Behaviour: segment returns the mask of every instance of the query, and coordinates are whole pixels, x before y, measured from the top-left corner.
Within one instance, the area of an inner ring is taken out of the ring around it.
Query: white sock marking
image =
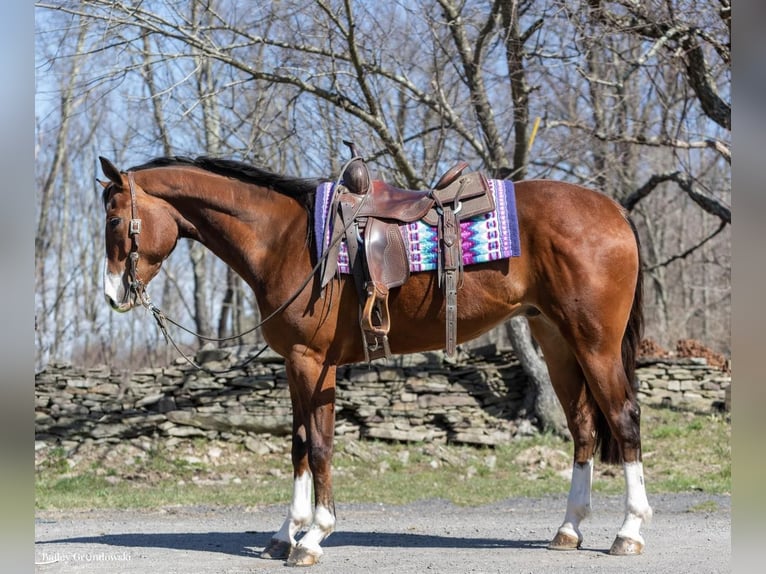
[[[560,533],[575,537],[581,542],[583,537],[579,529],[580,522],[590,514],[591,508],[591,498],[593,467],[593,459],[589,459],[586,463],[580,464],[573,464],[572,478],[567,503],[567,507],[563,524],[559,529]]]
[[[300,541],[299,546],[306,548],[315,556],[320,556],[324,553],[320,546],[321,542],[331,534],[334,529],[335,523],[335,517],[329,509],[322,505],[317,505],[314,515],[314,522],[308,531]]]
[[[617,536],[637,541],[643,544],[644,540],[640,533],[642,523],[649,523],[653,514],[647,498],[643,474],[643,466],[641,462],[633,462],[623,464],[626,486],[625,509],[626,514],[624,522]]]
[[[292,547],[296,545],[295,535],[304,527],[311,523],[312,517],[312,503],[311,499],[312,487],[312,475],[309,471],[295,478],[293,488],[293,496],[287,518],[280,529],[274,536],[275,539],[282,541],[289,542]]]

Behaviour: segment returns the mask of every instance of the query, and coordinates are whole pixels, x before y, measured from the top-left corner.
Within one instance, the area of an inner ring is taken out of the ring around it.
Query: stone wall
[[[731,412],[731,374],[718,367],[709,366],[704,358],[671,359],[667,358],[645,358],[639,360],[637,374],[639,381],[639,403],[664,406],[704,413],[713,412]]]
[[[51,365],[35,377],[36,440],[47,444],[68,441],[116,442],[137,437],[161,438],[172,443],[194,436],[241,442],[255,435],[288,435],[291,428],[291,408],[283,359],[274,355],[266,355],[222,375],[196,370],[180,358],[172,367],[138,370],[132,373],[112,371],[107,368],[80,369],[64,365]],[[496,351],[492,346],[462,354],[456,361],[448,360],[439,352],[402,356],[380,364],[338,367],[336,435],[404,441],[453,442],[492,446],[517,436],[536,432],[524,402],[527,380],[512,351]],[[668,360],[644,360],[638,371],[642,402],[706,412],[726,410],[730,376],[706,365],[704,359]],[[247,348],[201,350],[195,358],[209,371],[217,372],[240,364],[249,357]]]

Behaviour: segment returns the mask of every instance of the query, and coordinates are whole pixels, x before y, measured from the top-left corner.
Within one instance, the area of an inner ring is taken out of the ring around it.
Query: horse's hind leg
[[[593,455],[595,448],[595,430],[597,407],[588,390],[581,367],[558,330],[543,317],[539,316],[528,321],[533,335],[542,348],[552,384],[558,398],[564,410],[568,426],[574,442],[574,454],[572,476],[564,520],[548,548],[555,550],[572,550],[581,547],[583,537],[579,527],[582,520],[590,514],[593,465]]]
[[[565,519],[550,545],[552,549],[571,549],[579,547],[583,540],[578,524],[589,514],[594,454],[598,440],[602,461],[609,463],[622,462],[626,481],[625,519],[610,550],[611,555],[641,554],[645,542],[640,533],[641,525],[651,519],[652,513],[646,494],[641,456],[639,409],[623,366],[618,337],[604,339],[604,344],[573,345],[545,318],[541,316],[530,320],[531,331],[543,350],[553,387],[563,407],[575,445],[573,472]],[[608,328],[593,331],[608,335]]]
[[[589,388],[597,403],[605,421],[598,430],[605,437],[601,442],[602,459],[606,462],[622,462],[626,489],[624,521],[610,550],[610,554],[621,555],[641,554],[644,546],[644,540],[640,532],[641,526],[652,518],[652,510],[648,502],[644,481],[641,451],[640,424],[640,410],[620,358],[620,349],[609,351],[592,347],[587,351],[582,353],[580,361],[588,381]]]

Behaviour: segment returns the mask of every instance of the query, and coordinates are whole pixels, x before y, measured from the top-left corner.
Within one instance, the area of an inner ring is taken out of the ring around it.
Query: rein
[[[342,240],[344,234],[340,234],[318,259],[316,264],[295,291],[277,308],[253,327],[239,334],[220,338],[205,336],[185,327],[167,316],[160,308],[153,304],[146,290],[146,285],[139,277],[137,272],[139,253],[139,236],[141,232],[141,220],[138,216],[138,210],[135,189],[134,172],[128,170],[127,174],[129,191],[131,200],[131,219],[129,225],[129,235],[131,239],[131,247],[128,259],[127,268],[129,283],[129,291],[135,293],[136,297],[143,307],[150,311],[164,337],[188,363],[197,369],[212,375],[225,374],[241,368],[252,362],[268,349],[268,344],[264,344],[258,352],[241,363],[224,370],[214,371],[206,368],[196,362],[183,351],[169,333],[167,327],[167,323],[171,323],[178,328],[196,337],[207,341],[220,342],[228,341],[240,338],[259,329],[293,303],[328,259],[331,251],[329,247],[333,247]],[[335,183],[335,189],[339,186],[346,167],[359,156],[354,156],[349,160],[341,171]],[[366,194],[357,208],[355,214],[359,212],[365,203]],[[354,221],[353,217],[343,231],[348,231]]]

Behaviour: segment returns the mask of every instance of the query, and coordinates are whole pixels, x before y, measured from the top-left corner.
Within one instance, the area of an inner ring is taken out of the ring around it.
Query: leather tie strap
[[[459,228],[460,224],[458,215],[451,205],[443,205],[439,225],[439,232],[441,247],[439,255],[440,272],[439,276],[445,299],[445,350],[448,356],[453,356],[456,350],[457,312],[457,289],[462,277],[462,252],[459,234]]]

